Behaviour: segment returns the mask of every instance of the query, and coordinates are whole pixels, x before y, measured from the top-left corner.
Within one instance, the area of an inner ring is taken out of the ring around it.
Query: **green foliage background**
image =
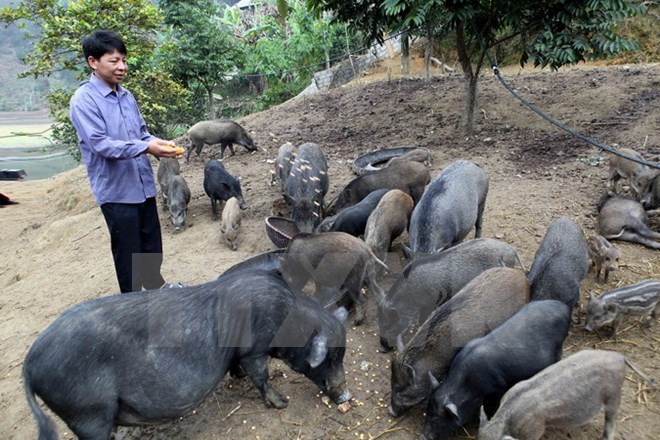
[[[79,157],[76,136],[68,118],[68,102],[78,82],[91,74],[82,58],[80,39],[95,29],[112,29],[124,37],[129,51],[129,74],[124,84],[136,97],[152,134],[171,139],[202,118],[234,118],[274,106],[298,94],[308,85],[314,72],[325,69],[325,64],[390,33],[411,27],[413,35],[427,36],[432,31],[437,48],[446,58],[461,57],[461,42],[465,43],[463,69],[471,69],[479,59],[479,46],[474,29],[485,29],[481,37],[496,51],[500,65],[508,61],[555,67],[597,57],[615,55],[622,62],[659,62],[659,2],[645,1],[646,14],[626,19],[642,11],[639,1],[607,0],[555,0],[542,4],[548,10],[530,25],[527,21],[540,4],[531,1],[405,0],[385,0],[381,2],[346,2],[339,0],[255,0],[251,9],[240,11],[219,0],[89,0],[76,2],[56,0],[0,0],[0,21],[7,26],[0,29],[0,60],[4,67],[0,73],[0,111],[33,110],[47,107],[55,123],[53,135]],[[491,10],[493,5],[508,5],[506,14]],[[631,40],[639,40],[641,50],[622,52],[636,47]],[[333,14],[323,14],[323,9],[334,9]]]

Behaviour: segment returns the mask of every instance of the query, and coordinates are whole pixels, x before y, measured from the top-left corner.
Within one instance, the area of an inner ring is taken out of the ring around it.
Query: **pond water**
[[[35,180],[44,179],[73,168],[79,164],[71,155],[64,151],[49,151],[29,149],[20,149],[0,148],[0,169],[22,169],[26,171],[26,180]]]
[[[0,112],[0,169],[23,169],[27,174],[26,179],[31,180],[44,179],[75,167],[78,165],[74,158],[65,151],[53,147],[53,141],[50,137],[51,121],[46,110],[34,112]]]

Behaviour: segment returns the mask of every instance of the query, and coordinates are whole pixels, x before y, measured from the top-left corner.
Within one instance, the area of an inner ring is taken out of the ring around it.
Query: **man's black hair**
[[[117,34],[111,31],[105,30],[97,30],[82,40],[82,46],[84,55],[86,61],[91,56],[95,59],[100,59],[105,54],[116,50],[123,55],[127,55],[127,51],[124,43],[121,37]]]

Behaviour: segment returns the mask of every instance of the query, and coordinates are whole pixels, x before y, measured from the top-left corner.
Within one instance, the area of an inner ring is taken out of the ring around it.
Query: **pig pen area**
[[[248,208],[245,212],[237,251],[231,252],[221,240],[219,222],[211,221],[210,202],[202,187],[204,161],[220,151],[205,146],[201,160],[193,154],[189,163],[181,160],[181,168],[193,194],[188,214],[188,228],[176,234],[166,214],[160,209],[165,251],[163,273],[167,280],[195,284],[213,280],[227,267],[256,254],[275,248],[265,234],[264,219],[282,205],[279,185],[269,186],[272,162],[281,143],[318,142],[328,158],[330,185],[328,201],[354,176],[349,165],[359,155],[377,149],[411,145],[429,148],[433,157],[432,176],[453,160],[468,159],[483,166],[490,179],[482,236],[498,238],[514,246],[528,269],[549,223],[562,215],[577,220],[587,237],[596,234],[596,202],[607,185],[607,154],[554,128],[517,102],[491,74],[480,79],[475,135],[469,136],[459,129],[465,89],[461,75],[435,76],[429,83],[413,75],[409,78],[387,77],[387,65],[380,65],[350,85],[322,94],[300,98],[238,121],[251,133],[260,150],[251,154],[238,145],[235,156],[223,160],[228,171],[240,177]],[[25,439],[36,438],[36,425],[26,403],[21,382],[21,364],[34,338],[65,309],[81,301],[118,293],[105,223],[92,198],[84,168],[80,167],[43,181],[0,182],[0,191],[20,203],[0,210],[2,229],[0,272],[0,329],[0,438]],[[389,355],[379,353],[375,298],[370,294],[367,323],[347,331],[346,378],[354,398],[350,411],[342,414],[334,404],[326,405],[314,384],[275,359],[270,364],[271,384],[290,399],[288,409],[268,409],[249,380],[226,377],[212,394],[192,412],[179,419],[151,427],[117,427],[114,439],[418,439],[424,420],[424,404],[394,420],[387,413],[390,382]],[[649,160],[660,160],[660,64],[649,65],[597,66],[563,69],[558,72],[505,70],[505,77],[522,95],[560,121],[606,145],[616,144],[637,150]],[[622,352],[638,367],[660,382],[660,329],[641,330],[636,319],[627,317],[615,340],[584,332],[583,324],[573,326],[564,345],[564,356],[589,347]],[[647,388],[637,375],[628,370],[616,430],[616,439],[655,439],[660,431],[659,392]],[[621,270],[611,273],[608,283],[596,282],[591,270],[582,284],[581,301],[585,303],[589,292],[602,292],[650,278],[660,278],[660,251],[615,241],[622,254]],[[598,439],[603,427],[603,412],[584,427],[547,432],[546,439]],[[473,422],[447,439],[476,438],[477,422]],[[61,438],[72,438],[72,433],[56,418]],[[421,72],[420,60],[413,60],[413,72]],[[390,277],[383,282],[386,290],[394,280]]]

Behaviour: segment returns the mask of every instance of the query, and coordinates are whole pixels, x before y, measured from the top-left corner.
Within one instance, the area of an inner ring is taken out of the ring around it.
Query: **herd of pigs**
[[[548,426],[565,429],[585,423],[605,409],[604,439],[612,440],[626,366],[634,368],[623,355],[612,351],[584,350],[562,359],[562,346],[575,315],[580,322],[580,284],[593,263],[597,278],[617,268],[620,252],[607,240],[625,240],[660,250],[660,234],[648,227],[648,217],[660,213],[660,174],[635,162],[612,155],[608,190],[598,204],[599,235],[586,238],[575,220],[558,217],[548,227],[527,272],[512,245],[480,235],[489,182],[486,172],[476,164],[463,159],[448,164],[435,176],[429,175],[430,152],[421,148],[390,160],[383,168],[355,177],[332,201],[324,202],[330,184],[325,156],[318,144],[310,143],[282,145],[275,160],[273,184],[278,180],[296,230],[287,247],[228,271],[212,282],[165,291],[136,292],[90,300],[69,308],[39,335],[26,356],[23,371],[27,400],[38,424],[40,439],[57,439],[56,427],[37,402],[36,395],[81,439],[110,439],[114,426],[153,423],[175,418],[192,410],[215,389],[227,372],[236,377],[248,376],[269,407],[285,408],[288,401],[269,384],[268,360],[276,357],[311,380],[343,410],[350,408],[351,393],[346,385],[343,362],[346,349],[346,321],[351,310],[353,325],[360,325],[366,318],[368,298],[364,286],[377,305],[381,352],[392,351],[390,413],[394,418],[424,401],[427,407],[422,439],[439,439],[480,415],[479,439],[539,439]],[[612,337],[626,315],[650,316],[643,325],[652,325],[660,306],[660,280],[650,279],[588,298],[586,330],[608,330]],[[239,182],[217,159],[205,164],[203,187],[211,202],[213,220],[218,219],[218,202],[223,203],[221,231],[231,249],[236,249],[242,209],[246,207]],[[157,173],[162,195],[176,230],[183,228],[190,191],[174,159],[161,159]],[[205,144],[221,144],[221,154],[234,143],[256,150],[248,134],[233,121],[202,121],[187,133],[198,156]],[[387,262],[393,242],[407,231],[407,245],[400,243],[409,262],[400,274],[390,272]],[[387,293],[380,285],[386,273],[396,279]],[[629,180],[630,195],[620,195],[619,179]],[[303,292],[309,282],[316,287],[313,293]],[[475,238],[463,242],[474,227]]]

